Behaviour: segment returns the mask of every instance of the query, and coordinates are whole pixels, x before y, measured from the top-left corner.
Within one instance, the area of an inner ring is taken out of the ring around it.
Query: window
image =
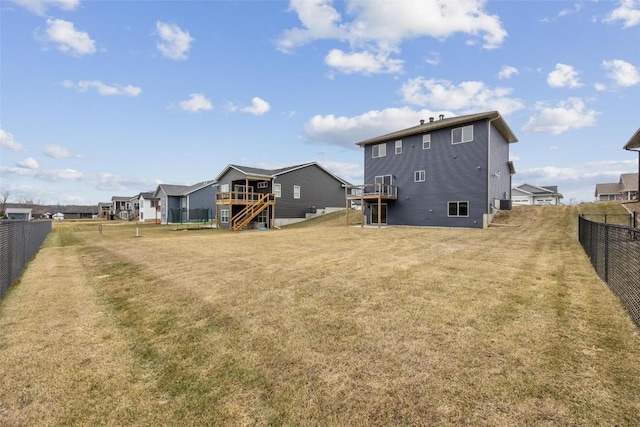
[[[469,201],[456,201],[454,202],[448,202],[448,217],[469,217]]]
[[[402,140],[399,140],[395,141],[395,154],[401,154],[402,152]]]
[[[423,135],[422,144],[422,148],[425,149],[430,149],[430,145],[431,141],[430,134],[426,134],[428,135]]]
[[[139,202],[139,206],[140,208],[144,208],[144,200],[143,200]]]
[[[473,125],[463,126],[465,127],[456,128],[452,129],[452,144],[455,144],[469,142],[473,140]]]
[[[220,214],[220,219],[221,223],[229,223],[229,209],[221,209]]]
[[[273,191],[275,195],[275,197],[280,198],[281,196],[281,184],[277,183],[274,183],[273,186]]]
[[[372,158],[385,157],[386,155],[386,143],[382,143],[384,144],[378,144],[373,146],[372,149]]]
[[[220,191],[223,192],[229,192],[229,184],[222,184],[220,187]]]
[[[424,182],[426,179],[426,175],[425,170],[419,170],[414,172],[414,182]]]
[[[294,199],[298,199],[300,198],[301,190],[300,186],[296,185],[294,185],[293,188],[293,195]]]
[[[140,212],[140,221],[144,221],[144,212]]]
[[[151,208],[155,207],[155,202],[154,200],[150,200],[150,207],[153,207]]]
[[[261,189],[268,188],[268,182],[266,181],[261,181],[257,183],[257,188]]]

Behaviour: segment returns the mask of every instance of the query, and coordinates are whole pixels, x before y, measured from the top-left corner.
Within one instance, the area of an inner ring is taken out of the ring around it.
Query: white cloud
[[[33,158],[29,157],[17,163],[19,167],[29,169],[39,169],[39,165],[37,161]]]
[[[331,67],[335,68],[346,74],[359,73],[367,75],[381,73],[397,73],[401,71],[404,61],[397,59],[391,59],[388,52],[375,53],[368,51],[346,53],[339,49],[333,49],[325,56],[325,63]]]
[[[607,87],[605,84],[599,83],[595,83],[594,86],[595,89],[600,92],[603,91],[604,91],[608,88]]]
[[[421,119],[425,119],[442,114],[449,116],[454,115],[449,112],[435,112],[428,110],[417,111],[407,107],[401,108],[391,108],[379,111],[373,110],[360,115],[351,117],[330,115],[317,115],[311,118],[305,125],[305,135],[308,142],[340,146],[352,149],[357,149],[356,143],[365,139],[413,126],[418,125]]]
[[[54,7],[69,11],[75,10],[80,4],[80,0],[12,0],[13,2],[38,15],[44,16],[49,8]]]
[[[441,61],[440,54],[440,53],[433,51],[435,52],[430,52],[430,56],[425,59],[425,62],[430,65],[439,65]]]
[[[179,101],[179,107],[185,111],[196,112],[203,110],[211,110],[213,107],[212,103],[202,94],[194,93],[196,94],[190,94],[190,99],[185,101]]]
[[[467,81],[456,85],[447,80],[427,79],[420,77],[406,81],[401,88],[404,102],[414,105],[424,106],[436,109],[460,110],[467,112],[481,110],[498,110],[504,115],[523,108],[523,104],[520,100],[508,97],[513,89],[503,87],[489,88],[483,82],[475,81]]]
[[[159,21],[155,24],[160,38],[156,45],[158,49],[165,57],[176,60],[183,60],[187,59],[187,54],[191,47],[191,44],[196,40],[187,32],[182,30],[176,25],[165,23]]]
[[[59,19],[47,19],[46,41],[47,40],[58,44],[58,49],[62,52],[78,56],[88,54],[93,54],[96,50],[95,43],[86,32],[76,30],[73,23]]]
[[[364,178],[364,169],[362,165],[358,163],[339,162],[331,161],[323,161],[319,163],[325,168],[337,176],[351,183],[361,183]]]
[[[258,97],[254,97],[252,100],[252,105],[249,107],[245,107],[241,109],[241,111],[255,115],[262,115],[270,110],[270,106],[268,102]]]
[[[501,80],[506,79],[510,79],[512,75],[520,73],[519,72],[519,70],[515,67],[507,65],[503,66],[498,74],[498,78]]]
[[[375,2],[367,0],[351,0],[345,3],[345,18],[334,8],[332,0],[291,0],[289,9],[296,12],[301,23],[301,27],[285,30],[277,42],[278,49],[284,52],[289,52],[300,46],[318,40],[328,39],[348,42],[352,51],[348,53],[334,48],[325,58],[327,65],[335,67],[345,72],[362,72],[368,74],[381,72],[386,73],[402,71],[403,62],[390,56],[400,52],[399,47],[404,40],[422,37],[431,37],[442,40],[459,32],[474,37],[481,36],[484,42],[483,47],[487,49],[495,48],[501,45],[507,35],[498,16],[488,14],[484,9],[485,0],[450,1],[446,0],[420,1],[400,0],[392,2]]]
[[[1,129],[0,130],[0,147],[8,149],[14,151],[19,151],[23,150],[23,145],[17,142],[12,134]]]
[[[80,158],[84,156],[77,154],[73,153],[66,148],[56,145],[48,145],[43,149],[43,153],[48,156],[54,158]]]
[[[608,70],[607,76],[619,86],[628,87],[636,85],[640,83],[640,69],[623,60],[615,59],[617,60],[603,61],[602,65],[604,69]]]
[[[547,82],[549,86],[558,88],[563,87],[576,88],[582,86],[580,82],[578,77],[578,73],[572,66],[564,64],[558,63],[553,71],[548,74],[547,78]]]
[[[112,96],[116,95],[136,97],[143,91],[140,87],[129,85],[122,85],[118,84],[108,85],[96,80],[88,81],[79,81],[75,83],[66,79],[62,84],[65,88],[74,88],[81,92],[85,92],[90,88],[96,88],[99,94],[105,96]]]
[[[568,100],[560,102],[554,107],[542,102],[536,104],[538,114],[530,118],[527,124],[524,125],[521,130],[528,133],[541,132],[548,132],[554,134],[560,134],[572,129],[578,129],[583,127],[595,125],[598,112],[586,109],[583,101],[579,98],[569,98]]]
[[[620,5],[609,14],[604,20],[605,22],[612,23],[619,21],[624,21],[623,27],[628,28],[640,24],[640,1],[636,0],[621,0]]]

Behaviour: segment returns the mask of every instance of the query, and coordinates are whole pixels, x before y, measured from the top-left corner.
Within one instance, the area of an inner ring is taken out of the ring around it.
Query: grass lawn
[[[577,240],[577,213],[618,208],[619,204],[591,204],[575,206],[519,207],[496,218],[501,225],[484,230],[401,227],[371,228],[347,227],[341,214],[278,230],[233,232],[213,229],[175,231],[173,227],[152,224],[136,225],[107,223],[100,234],[97,223],[57,223],[34,260],[0,304],[0,426],[103,425],[152,426],[265,425],[399,425],[478,426],[637,425],[640,415],[640,339],[639,332],[608,287],[597,277]]]

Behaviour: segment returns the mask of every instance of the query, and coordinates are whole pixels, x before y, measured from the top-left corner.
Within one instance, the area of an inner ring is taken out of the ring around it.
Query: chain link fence
[[[586,219],[582,214],[579,218],[579,240],[586,253],[589,257],[594,268],[601,279],[605,281],[624,306],[637,326],[640,327],[640,228],[623,225],[602,223]]]
[[[190,223],[203,222],[213,221],[213,210],[209,208],[205,208],[189,209],[181,208],[183,209],[177,208],[179,209],[169,209],[169,215],[168,222],[171,223],[180,223],[180,224],[188,222]]]
[[[590,213],[586,213],[581,216],[588,220],[600,223],[614,224],[631,226],[632,227],[637,227],[636,217],[632,214],[604,214]]]
[[[51,221],[29,221],[7,220],[0,220],[0,300],[5,294],[13,283],[21,274],[25,266],[33,257],[51,230]]]

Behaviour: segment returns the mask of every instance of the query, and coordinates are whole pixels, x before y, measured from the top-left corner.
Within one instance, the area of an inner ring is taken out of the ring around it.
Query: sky
[[[565,204],[594,201],[595,183],[618,182],[620,174],[638,171],[638,154],[622,148],[640,126],[640,0],[604,1],[357,0],[190,1],[0,0],[0,192],[10,191],[9,203],[25,199],[45,204],[92,204],[155,189],[159,183],[188,185],[214,179],[229,163],[271,169],[315,161],[354,185],[363,182],[364,156],[358,141],[413,126],[423,119],[498,110],[519,140],[509,148],[516,169],[512,185],[558,186]]]

